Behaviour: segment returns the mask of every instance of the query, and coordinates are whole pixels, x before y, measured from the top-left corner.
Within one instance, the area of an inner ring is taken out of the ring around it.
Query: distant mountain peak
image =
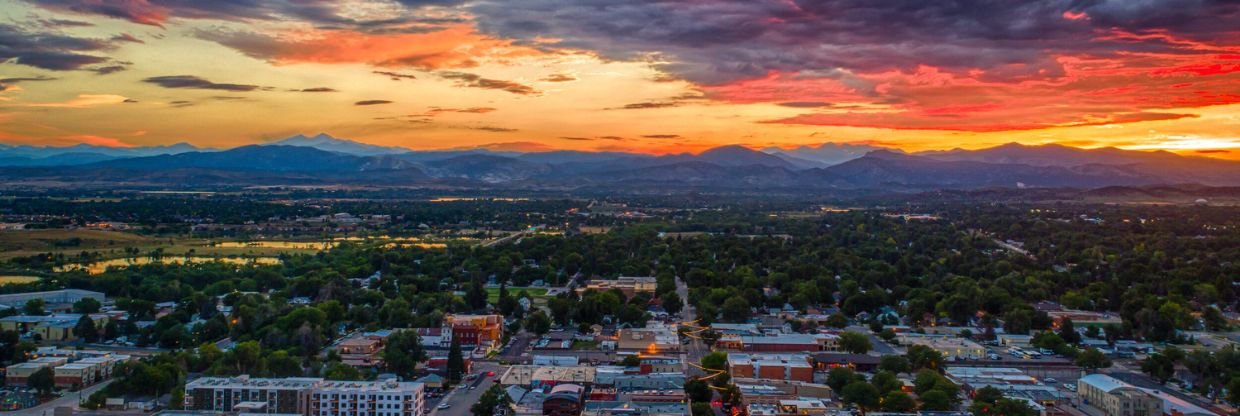
[[[280,140],[264,144],[269,145],[310,147],[326,151],[363,156],[386,155],[405,153],[411,151],[405,148],[373,145],[346,139],[337,138],[323,132],[310,137],[303,134],[299,134]]]

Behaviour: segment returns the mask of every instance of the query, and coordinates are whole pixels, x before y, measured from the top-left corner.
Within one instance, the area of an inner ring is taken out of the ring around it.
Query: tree
[[[362,373],[355,367],[339,362],[332,362],[327,367],[324,373],[324,378],[329,380],[350,381],[356,381],[364,379]]]
[[[859,379],[863,379],[864,378],[857,374],[852,369],[845,367],[835,367],[828,372],[826,384],[834,391],[839,392],[847,385]]]
[[[1240,376],[1234,376],[1227,385],[1228,394],[1227,397],[1227,401],[1234,406],[1240,406]]]
[[[879,371],[872,376],[870,380],[870,384],[874,385],[880,395],[884,395],[891,391],[900,390],[903,386],[903,384],[894,373],[886,371]]]
[[[912,345],[907,348],[906,356],[910,364],[910,369],[914,370],[923,369],[930,369],[941,372],[944,365],[944,359],[941,353],[929,347],[922,345]]]
[[[384,365],[385,370],[406,379],[415,378],[417,362],[425,360],[426,356],[417,333],[413,331],[397,331],[388,337],[383,351]]]
[[[713,394],[708,383],[698,378],[693,378],[685,383],[685,389],[686,393],[693,402],[700,402],[709,403],[713,396]]]
[[[23,313],[26,315],[45,315],[46,313],[44,309],[45,304],[42,299],[32,299],[23,304]]]
[[[1060,325],[1059,336],[1066,342],[1071,345],[1075,345],[1080,343],[1080,334],[1076,332],[1073,322],[1070,318],[1065,317],[1061,320]]]
[[[841,400],[846,403],[854,404],[863,410],[872,410],[878,407],[880,400],[880,392],[876,387],[863,381],[855,381],[846,385],[842,391],[841,396]]]
[[[713,370],[726,370],[728,356],[726,352],[715,351],[717,352],[712,352],[702,357],[701,362],[702,367]]]
[[[883,370],[898,374],[908,372],[910,368],[910,364],[907,357],[898,355],[883,355],[880,360],[879,368]]]
[[[847,317],[840,313],[836,313],[829,316],[826,321],[826,325],[836,328],[843,328],[848,325],[848,321]]]
[[[972,403],[968,410],[976,416],[1034,416],[1038,413],[1022,401],[1005,398],[1000,390],[991,386],[987,386],[977,390]]]
[[[83,314],[89,314],[96,313],[100,310],[102,306],[100,302],[93,298],[84,298],[74,303],[72,309],[74,313]]]
[[[1146,359],[1141,362],[1140,366],[1141,370],[1164,385],[1174,374],[1174,365],[1176,361],[1164,351],[1164,353],[1156,353],[1149,355]]]
[[[539,335],[546,334],[550,329],[552,323],[549,317],[541,310],[537,310],[529,315],[526,319],[524,326],[529,331]]]
[[[50,367],[43,367],[30,375],[27,380],[27,385],[32,388],[38,391],[41,396],[47,396],[51,394],[55,385],[54,373]]]
[[[692,416],[714,416],[715,414],[713,409],[708,398],[706,401],[700,402],[697,401],[693,402],[691,410]]]
[[[448,384],[452,384],[459,383],[465,370],[465,365],[459,341],[454,339],[451,343],[448,358],[446,365],[447,375],[447,380]]]
[[[882,410],[888,412],[908,413],[916,408],[916,403],[911,396],[904,392],[899,390],[895,390],[887,393],[882,400]]]
[[[470,407],[471,413],[476,416],[489,416],[495,414],[495,408],[502,406],[506,407],[510,403],[510,399],[507,394],[500,385],[496,384],[490,387],[479,399],[475,404]]]
[[[872,347],[869,337],[864,334],[848,331],[840,334],[838,340],[840,349],[855,354],[863,354],[869,351]]]
[[[1077,355],[1076,364],[1090,372],[1102,368],[1108,368],[1112,366],[1112,360],[1096,348],[1089,348]]]
[[[744,297],[731,297],[724,302],[721,309],[722,317],[725,321],[734,322],[746,322],[751,316],[751,312],[750,305]]]
[[[635,355],[629,355],[622,358],[621,364],[626,367],[635,367],[640,366],[641,362],[640,358]]]
[[[944,392],[940,390],[932,390],[920,395],[921,403],[920,411],[946,411],[951,410],[952,404],[951,398]]]
[[[674,315],[678,313],[683,309],[684,303],[680,296],[675,292],[670,292],[662,296],[662,305],[664,310],[668,313]]]
[[[88,315],[82,315],[73,330],[73,334],[87,342],[94,342],[98,340],[98,336],[99,334],[94,322]]]

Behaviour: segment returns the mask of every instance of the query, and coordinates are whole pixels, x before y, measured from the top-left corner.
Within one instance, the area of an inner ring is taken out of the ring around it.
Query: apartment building
[[[309,416],[354,416],[361,415],[384,416],[421,416],[424,410],[424,384],[415,382],[398,382],[394,380],[369,382],[359,381],[329,381],[319,384],[310,395]]]

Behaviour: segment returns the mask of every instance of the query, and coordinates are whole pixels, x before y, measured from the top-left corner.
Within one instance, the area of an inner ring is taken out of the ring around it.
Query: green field
[[[546,297],[547,293],[547,289],[543,288],[509,288],[508,290],[510,295],[515,296],[522,290],[524,290],[535,299],[531,299],[536,301],[540,298]],[[487,301],[493,304],[499,301],[499,288],[487,288]]]

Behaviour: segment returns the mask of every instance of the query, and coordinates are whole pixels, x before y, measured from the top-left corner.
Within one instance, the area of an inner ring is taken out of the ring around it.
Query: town
[[[1237,236],[1232,208],[1195,205],[1176,207],[1020,207],[961,210],[930,203],[917,213],[793,204],[773,210],[694,203],[658,206],[640,202],[508,199],[391,203],[388,214],[321,198],[279,202],[248,217],[170,217],[165,197],[129,197],[69,213],[52,200],[33,199],[42,214],[8,210],[10,250],[0,304],[4,382],[0,406],[14,414],[175,415],[671,415],[944,415],[1203,416],[1235,413],[1240,384],[1234,262]],[[112,204],[151,203],[161,221],[117,221]],[[1183,247],[1146,248],[1159,232],[1193,232]],[[190,207],[214,204],[210,195],[174,199]],[[1191,263],[1163,261],[1147,265],[1171,249]],[[1151,288],[1144,297],[1109,284]],[[760,218],[739,229],[733,218]],[[31,251],[42,234],[56,237]],[[486,218],[460,208],[487,209]],[[1086,275],[1110,279],[1073,283]],[[1174,286],[1154,276],[1176,276]],[[1078,240],[1083,229],[1098,237]]]

